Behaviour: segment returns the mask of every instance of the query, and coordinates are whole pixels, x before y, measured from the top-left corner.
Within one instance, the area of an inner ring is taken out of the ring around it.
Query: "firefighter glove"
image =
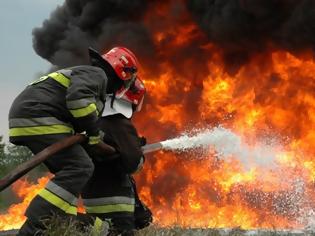
[[[100,131],[98,135],[92,136],[88,136],[88,144],[91,145],[96,145],[100,143],[104,136],[104,132]]]
[[[140,146],[145,146],[147,142],[146,138],[143,136],[141,137],[139,137]]]

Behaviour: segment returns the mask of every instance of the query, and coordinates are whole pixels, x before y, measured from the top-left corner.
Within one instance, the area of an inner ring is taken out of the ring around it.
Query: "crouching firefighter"
[[[152,213],[140,200],[137,192],[135,180],[133,179],[132,174],[140,171],[144,162],[144,157],[141,149],[141,145],[145,145],[144,138],[139,138],[136,128],[132,125],[131,118],[134,112],[141,110],[145,92],[145,87],[141,80],[136,77],[136,65],[134,65],[134,79],[127,90],[122,93],[120,91],[107,97],[103,114],[98,123],[100,128],[104,133],[104,141],[112,146],[116,149],[118,154],[112,156],[104,155],[100,155],[93,150],[88,151],[93,160],[95,167],[93,174],[91,178],[82,192],[82,197],[85,208],[88,215],[92,216],[96,219],[95,224],[100,220],[99,224],[109,228],[109,235],[134,235],[135,230],[143,228],[149,225],[152,221]],[[114,69],[123,65],[115,60],[110,61]]]
[[[103,110],[107,94],[120,90],[125,90],[125,85],[130,83],[132,79],[130,71],[120,71],[126,76],[118,77],[106,72],[110,66],[105,60],[95,60],[99,55],[95,50],[89,49],[91,65],[83,65],[62,69],[44,76],[28,85],[14,100],[9,113],[9,139],[13,144],[26,146],[35,154],[54,143],[77,132],[86,132],[89,146],[101,152],[105,150],[104,144],[100,136],[100,130],[97,122]],[[81,144],[76,144],[50,157],[45,163],[49,170],[55,175],[40,192],[32,200],[25,213],[27,219],[17,235],[41,235],[45,227],[41,221],[54,215],[69,217],[77,214],[77,199],[83,188],[93,173],[94,165],[91,159]],[[118,49],[114,48],[107,54],[110,56]],[[129,49],[121,48],[125,53],[129,53]],[[126,62],[126,68],[131,64]]]

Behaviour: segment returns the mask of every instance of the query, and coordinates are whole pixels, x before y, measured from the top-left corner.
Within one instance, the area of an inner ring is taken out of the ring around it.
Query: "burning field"
[[[315,63],[314,59],[315,19],[315,0],[259,0],[213,1],[209,0],[117,1],[86,1],[67,0],[64,5],[56,9],[40,28],[33,29],[35,51],[58,68],[87,62],[87,47],[92,46],[104,52],[114,46],[123,45],[134,50],[142,65],[141,77],[145,83],[147,90],[144,110],[135,117],[135,123],[139,131],[151,143],[179,136],[184,132],[200,132],[220,126],[229,131],[223,135],[223,149],[219,150],[212,146],[187,152],[162,151],[147,156],[144,170],[136,176],[141,197],[154,213],[155,224],[162,226],[176,225],[186,227],[230,228],[237,227],[244,229],[303,229],[313,227],[315,216],[315,130]],[[0,229],[18,228],[23,222],[23,211],[40,186],[19,181],[14,187],[23,202],[10,207],[7,213],[0,215]],[[237,137],[242,142],[236,152],[227,152],[236,147],[231,137]],[[48,178],[39,180],[41,188]]]

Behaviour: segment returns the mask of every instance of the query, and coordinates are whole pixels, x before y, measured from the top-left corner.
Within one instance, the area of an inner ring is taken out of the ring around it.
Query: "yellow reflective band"
[[[96,217],[94,224],[92,228],[92,236],[97,236],[101,235],[101,234],[103,230],[105,225],[103,221],[98,217]]]
[[[122,212],[134,212],[134,205],[126,204],[112,204],[112,205],[94,206],[85,206],[87,214],[88,213],[105,213]]]
[[[97,115],[98,114],[97,109],[95,103],[92,103],[86,107],[78,109],[73,110],[69,110],[73,116],[73,117],[77,118],[86,116],[96,111]]]
[[[70,79],[65,76],[61,73],[55,72],[51,73],[48,76],[52,78],[56,81],[62,85],[67,88],[70,86]]]
[[[88,144],[90,145],[94,145],[99,143],[101,139],[100,136],[89,136],[89,139]]]
[[[21,136],[30,136],[37,135],[56,134],[67,133],[71,133],[73,132],[73,128],[63,125],[51,125],[47,126],[43,126],[25,127],[11,128],[9,131],[9,135],[10,137]]]
[[[96,101],[94,97],[87,97],[89,98],[85,98],[74,100],[69,100],[71,101],[67,100],[66,102],[66,106],[67,104],[68,109],[78,109],[88,106],[89,104],[96,103]]]
[[[65,212],[69,214],[76,215],[77,215],[77,207],[71,205],[67,202],[45,189],[43,189],[37,194],[47,201],[57,207],[61,209]]]
[[[41,82],[47,79],[49,77],[47,76],[43,76],[38,79],[30,83],[29,84],[29,85],[33,85]]]

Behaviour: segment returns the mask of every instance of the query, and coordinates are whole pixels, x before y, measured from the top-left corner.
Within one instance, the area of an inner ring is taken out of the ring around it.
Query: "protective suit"
[[[95,165],[95,169],[91,178],[84,189],[82,193],[83,202],[87,213],[100,219],[109,222],[111,235],[133,235],[136,229],[140,229],[149,225],[152,221],[152,212],[140,200],[137,191],[135,181],[131,175],[141,170],[144,161],[144,157],[141,148],[144,139],[139,137],[137,132],[130,119],[133,113],[132,104],[121,99],[115,99],[112,108],[110,98],[107,100],[103,114],[98,123],[100,128],[104,133],[104,141],[116,148],[119,154],[113,157],[101,156],[89,152]]]

